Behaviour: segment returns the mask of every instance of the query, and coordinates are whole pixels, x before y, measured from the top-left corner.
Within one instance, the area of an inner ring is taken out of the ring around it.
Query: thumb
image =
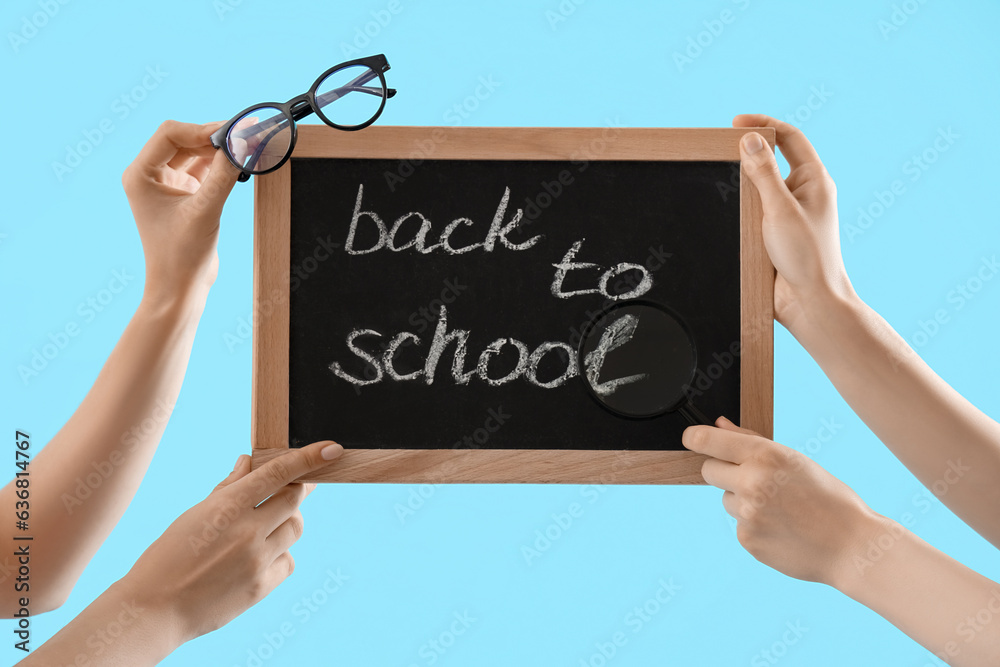
[[[755,431],[737,426],[725,416],[720,416],[715,423],[716,426],[721,429],[751,435],[759,436],[760,434]]]
[[[223,149],[218,149],[215,154],[207,176],[195,194],[199,207],[210,211],[216,216],[221,215],[223,206],[239,177],[240,171],[230,163]]]
[[[244,454],[239,456],[232,472],[221,482],[213,489],[213,493],[225,487],[248,474],[250,471],[251,456]]]
[[[749,177],[760,193],[765,212],[773,212],[777,209],[784,208],[795,204],[795,200],[785,183],[782,177],[773,152],[760,134],[754,132],[750,132],[741,137],[740,148],[741,159]]]

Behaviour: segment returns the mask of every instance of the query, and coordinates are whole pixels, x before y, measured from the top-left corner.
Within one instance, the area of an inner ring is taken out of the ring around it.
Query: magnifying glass
[[[690,387],[697,368],[697,350],[690,332],[678,314],[662,304],[649,300],[637,299],[616,303],[595,316],[585,328],[578,349],[580,374],[591,396],[604,408],[620,417],[640,419],[656,417],[669,412],[679,412],[692,424],[714,424],[690,400],[685,390]]]

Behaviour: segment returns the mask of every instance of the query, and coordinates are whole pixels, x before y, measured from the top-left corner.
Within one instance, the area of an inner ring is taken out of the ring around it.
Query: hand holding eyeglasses
[[[384,74],[390,67],[384,55],[380,54],[339,64],[327,70],[316,80],[307,92],[284,103],[263,103],[254,105],[242,111],[212,134],[211,141],[214,148],[221,148],[233,165],[240,169],[239,181],[247,181],[251,175],[268,173],[277,169],[285,163],[293,151],[297,136],[295,122],[314,112],[325,123],[337,129],[348,131],[359,130],[371,125],[383,111],[386,99],[395,96],[396,90],[387,87]]]
[[[157,130],[123,174],[122,181],[143,246],[146,266],[145,297],[164,305],[192,292],[206,290],[215,280],[218,264],[216,245],[222,208],[239,174],[224,156],[213,150],[209,138],[221,123],[211,123],[203,125],[166,121]]]

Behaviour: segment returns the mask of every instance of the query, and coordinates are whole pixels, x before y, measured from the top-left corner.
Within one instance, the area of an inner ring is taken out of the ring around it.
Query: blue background
[[[1,11],[5,147],[2,170],[6,213],[0,221],[3,315],[2,428],[28,430],[38,445],[49,440],[77,406],[140,301],[143,265],[140,243],[120,184],[120,173],[162,120],[219,121],[254,102],[287,99],[303,91],[323,69],[357,54],[385,52],[393,66],[387,77],[400,94],[388,103],[381,124],[448,125],[448,110],[475,94],[481,76],[500,83],[462,122],[468,125],[601,126],[616,118],[625,126],[728,126],[736,113],[758,111],[795,121],[810,137],[838,184],[844,257],[857,290],[955,387],[987,413],[1000,414],[996,341],[1000,280],[987,282],[960,311],[947,297],[997,251],[995,110],[1000,107],[996,2],[907,2],[906,22],[884,35],[894,2],[582,2],[514,2],[420,1],[379,1],[268,3],[257,0],[67,3],[29,40],[14,46],[9,40],[39,8],[36,2],[9,0]],[[592,504],[577,486],[439,486],[405,523],[395,513],[417,486],[342,486],[320,487],[305,504],[306,534],[293,550],[298,570],[268,598],[223,629],[182,647],[163,664],[232,666],[318,664],[429,665],[426,643],[447,631],[456,612],[476,619],[434,663],[441,665],[580,665],[621,630],[628,639],[608,665],[772,664],[762,657],[795,622],[807,629],[778,662],[783,665],[920,665],[940,663],[888,623],[830,588],[785,578],[742,551],[716,488],[606,487]],[[219,274],[199,329],[182,395],[150,470],[126,516],[90,565],[64,608],[35,619],[36,643],[49,637],[120,576],[177,515],[203,498],[249,447],[251,349],[249,339],[230,350],[224,341],[251,312],[252,185],[237,186],[223,213]],[[984,575],[1000,579],[996,551],[928,494],[857,419],[804,351],[779,325],[775,337],[775,439],[804,450],[890,518],[913,512],[916,533]],[[16,371],[54,333],[75,320],[82,330],[39,376],[24,384]],[[530,566],[520,549],[576,501],[584,513]],[[76,308],[124,269],[137,278],[89,323]],[[73,171],[58,177],[52,166],[106,118],[114,127]],[[655,595],[661,578],[681,587],[637,632],[626,615]],[[906,190],[858,236],[846,229],[898,178]],[[300,599],[319,599],[328,570],[350,577],[304,620]],[[680,68],[673,58],[701,34],[702,51]],[[929,149],[936,160],[913,181],[911,158]],[[295,633],[271,652],[266,638],[287,621]],[[918,333],[939,308],[950,320],[930,337]],[[136,93],[149,67],[167,74],[154,88]],[[734,19],[715,36],[705,27],[726,9]],[[958,135],[943,153],[932,148],[940,130]],[[124,118],[120,96],[143,97]],[[6,636],[0,663],[18,658]]]

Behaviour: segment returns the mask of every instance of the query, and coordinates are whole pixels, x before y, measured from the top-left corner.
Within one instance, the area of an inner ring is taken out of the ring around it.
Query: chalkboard
[[[354,134],[305,125],[291,161],[277,173],[255,179],[254,463],[317,440],[335,439],[348,450],[340,462],[315,476],[328,481],[699,483],[700,457],[682,448],[680,435],[690,422],[681,411],[622,413],[619,405],[655,404],[661,392],[643,369],[652,355],[689,362],[683,398],[711,419],[722,415],[769,435],[771,430],[771,295],[773,272],[763,252],[757,196],[740,168],[737,146],[742,130],[490,128],[371,128]],[[580,348],[589,328],[592,353],[600,326],[616,322],[609,313],[630,304],[653,304],[690,344],[690,356],[659,342],[644,315],[601,359],[628,359],[638,373],[624,377],[610,366],[588,386],[587,370],[601,374]]]

